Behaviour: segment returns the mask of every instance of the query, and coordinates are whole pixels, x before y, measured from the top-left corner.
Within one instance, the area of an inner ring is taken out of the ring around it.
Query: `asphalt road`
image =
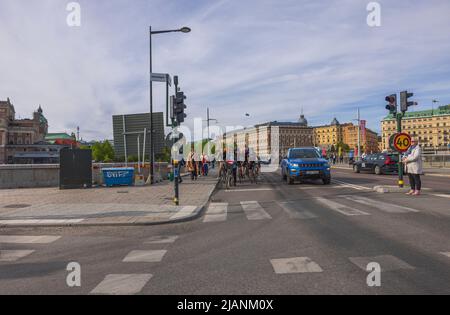
[[[416,198],[400,194],[378,194],[369,189],[375,185],[396,183],[396,176],[378,176],[370,174],[355,174],[346,170],[333,170],[333,184],[326,186],[317,181],[289,186],[283,182],[278,174],[264,174],[262,182],[257,185],[245,183],[229,191],[217,190],[202,217],[192,222],[146,227],[25,228],[0,230],[0,294],[93,294],[100,293],[170,294],[450,294],[450,179],[425,176],[424,181],[424,194]],[[66,284],[67,266],[72,261],[81,265],[81,287],[70,287]],[[370,262],[378,263],[381,268],[381,286],[368,287],[366,266]]]

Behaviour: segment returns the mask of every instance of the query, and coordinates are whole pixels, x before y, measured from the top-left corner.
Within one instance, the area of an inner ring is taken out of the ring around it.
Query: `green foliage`
[[[339,152],[339,148],[341,148],[342,152],[342,154],[343,154],[350,151],[350,149],[349,145],[342,142],[339,142],[336,146],[336,151]]]
[[[92,155],[94,160],[100,162],[113,161],[115,156],[114,150],[109,142],[105,140],[106,141],[100,142],[96,142],[92,147]]]
[[[166,162],[170,163],[171,159],[171,152],[170,148],[164,146],[163,151],[161,154],[157,154],[156,157],[155,156],[157,162]]]

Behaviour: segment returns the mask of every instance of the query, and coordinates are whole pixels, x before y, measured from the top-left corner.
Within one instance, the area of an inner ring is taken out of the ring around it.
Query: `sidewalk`
[[[201,177],[196,181],[191,181],[189,177],[183,177],[183,183],[179,184],[180,206],[175,206],[173,202],[174,192],[174,182],[166,181],[151,186],[135,187],[119,187],[109,188],[103,187],[87,189],[63,190],[56,188],[12,189],[0,190],[0,227],[53,226],[86,226],[109,225],[148,225],[178,222],[194,219],[199,215],[211,196],[217,184],[217,175],[214,169],[208,177]]]

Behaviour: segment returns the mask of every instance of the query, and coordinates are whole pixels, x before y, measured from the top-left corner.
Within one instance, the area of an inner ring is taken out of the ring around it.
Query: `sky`
[[[431,109],[433,98],[443,105],[450,104],[450,0],[387,0],[377,1],[381,8],[381,26],[369,27],[367,23],[367,5],[370,1],[358,0],[79,0],[81,11],[81,26],[68,27],[66,7],[70,0],[0,0],[0,100],[10,98],[15,107],[17,118],[29,118],[40,104],[49,122],[49,132],[75,132],[78,125],[83,140],[112,139],[112,115],[149,112],[149,24],[155,30],[175,29],[188,25],[192,30],[190,34],[172,33],[153,36],[153,72],[179,75],[181,89],[187,94],[187,126],[192,126],[194,117],[206,118],[206,107],[221,126],[249,125],[271,121],[297,121],[302,109],[310,125],[329,124],[335,116],[342,123],[356,118],[357,107],[371,130],[380,131],[380,121],[386,114],[384,96],[404,90],[412,91],[419,105],[411,110]],[[154,111],[165,111],[165,84],[154,82]]]

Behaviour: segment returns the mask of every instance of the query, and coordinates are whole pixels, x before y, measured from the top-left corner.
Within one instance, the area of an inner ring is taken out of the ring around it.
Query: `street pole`
[[[154,141],[153,118],[153,97],[152,74],[152,28],[150,25],[149,30],[149,55],[150,87],[149,91],[150,107],[150,154],[149,158],[150,162],[150,181],[149,179],[150,184],[154,184]]]
[[[360,110],[358,107],[357,113],[358,129],[358,140],[357,147],[358,153],[357,160],[360,160],[361,154],[360,149],[361,151],[360,139],[361,135],[360,137],[360,128],[361,130],[360,121]]]
[[[175,193],[174,202],[177,207],[179,204],[179,188],[178,177],[179,173],[178,166],[179,161],[177,160],[178,156],[174,157],[176,158],[172,159],[173,164],[174,184],[174,191]],[[178,87],[178,76],[174,76],[175,95],[177,95]],[[175,121],[173,117],[172,120],[172,135],[174,135],[175,127]],[[178,151],[177,154],[178,155]]]
[[[398,172],[399,176],[398,185],[400,188],[403,188],[404,184],[403,175],[403,163],[401,159],[402,155],[399,151],[398,156],[398,161],[399,159],[398,168]],[[396,117],[397,121],[397,132],[400,133],[402,132],[402,125],[401,127],[402,118],[403,114],[400,112],[401,113],[397,113]]]

